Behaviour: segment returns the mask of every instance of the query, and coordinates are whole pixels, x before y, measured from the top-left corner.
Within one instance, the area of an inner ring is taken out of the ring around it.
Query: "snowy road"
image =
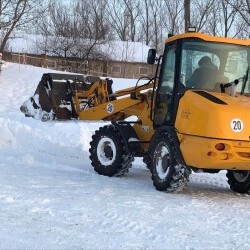
[[[134,162],[133,167],[125,177],[115,178],[100,176],[94,172],[89,160],[88,148],[92,133],[100,124],[80,122],[55,123],[51,122],[43,123],[39,121],[24,117],[18,110],[21,103],[33,93],[44,69],[8,64],[3,70],[0,80],[1,97],[0,102],[0,243],[0,249],[161,249],[250,249],[250,243],[250,196],[237,194],[230,191],[224,172],[217,174],[192,174],[187,189],[178,194],[169,194],[158,191],[153,187],[150,174],[143,163],[138,159]]]

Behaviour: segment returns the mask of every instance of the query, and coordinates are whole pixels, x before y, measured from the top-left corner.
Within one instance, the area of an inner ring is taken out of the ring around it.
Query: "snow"
[[[95,45],[95,48],[103,54],[107,56],[111,60],[118,61],[141,62],[146,62],[147,60],[148,50],[151,48],[145,44],[140,42],[120,41],[110,41],[108,42],[103,42],[99,44]],[[38,50],[38,44],[41,44],[41,41],[45,41],[46,38],[41,35],[33,35],[18,31],[14,36],[8,43],[8,51],[15,53],[41,54],[45,53],[42,49]],[[54,36],[46,39],[55,40]],[[84,39],[83,44],[89,42]],[[61,51],[61,56],[65,55],[63,51]],[[47,52],[51,55],[55,55],[51,52]],[[70,50],[69,52],[68,56],[70,56]],[[71,50],[74,51],[74,48]]]
[[[97,147],[97,155],[98,155],[100,159],[99,158],[100,163],[104,166],[108,166],[112,164],[115,160],[117,154],[115,145],[113,141],[111,139],[107,138],[102,138],[99,143]],[[105,154],[104,150],[105,144],[109,145],[112,150],[113,154],[112,159],[109,159],[109,158],[105,156]]]
[[[0,88],[1,92],[0,105],[0,243],[0,249],[250,249],[250,225],[249,218],[250,196],[237,194],[230,191],[224,172],[217,174],[199,174],[193,173],[187,188],[182,193],[172,194],[156,191],[152,184],[150,173],[140,159],[136,159],[130,172],[124,177],[108,177],[97,175],[90,163],[88,149],[92,134],[103,123],[78,122],[74,121],[66,122],[43,122],[30,118],[24,117],[19,110],[20,105],[33,94],[42,74],[51,70],[16,64],[5,63],[0,76]],[[114,87],[118,89],[135,84],[134,80],[114,79]]]

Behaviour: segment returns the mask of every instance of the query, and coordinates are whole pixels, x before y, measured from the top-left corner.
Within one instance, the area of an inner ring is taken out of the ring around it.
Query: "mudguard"
[[[131,153],[136,156],[140,154],[141,150],[140,143],[139,139],[134,129],[129,122],[123,121],[113,121],[111,122],[119,132],[122,137],[125,144],[126,150],[127,152]]]
[[[175,128],[170,126],[164,126],[159,128],[158,128],[155,132],[151,139],[151,141],[149,147],[149,151],[150,149],[150,145],[152,145],[155,139],[156,139],[161,136],[163,135],[161,134],[167,133],[171,135],[171,140],[172,138],[175,147],[176,159],[177,163],[181,164],[182,165],[186,165],[184,159],[180,150],[180,145],[176,132]]]

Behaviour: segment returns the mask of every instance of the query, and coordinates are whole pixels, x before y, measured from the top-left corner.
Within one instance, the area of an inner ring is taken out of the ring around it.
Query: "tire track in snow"
[[[160,238],[160,236],[156,234],[151,232],[150,228],[136,220],[132,220],[132,218],[127,218],[124,214],[120,214],[119,211],[110,208],[108,211],[103,212],[103,215],[101,216],[102,220],[99,223],[103,226],[103,230],[107,230],[125,232],[123,233],[128,232],[134,235],[144,236],[153,241],[161,239]]]
[[[190,175],[190,182],[185,192],[191,195],[191,200],[193,204],[194,204],[196,208],[200,208],[206,210],[206,208],[209,214],[210,210],[215,207],[218,207],[218,203],[221,199],[224,202],[228,202],[223,199],[228,196],[230,197],[234,196],[234,193],[230,190],[226,177],[215,176],[212,174],[202,174],[196,173],[198,174],[194,174]]]
[[[229,187],[226,177],[222,178],[222,177],[215,176],[218,174],[209,174],[205,175],[203,174],[195,173],[190,175],[190,184],[201,184],[204,186],[214,188],[214,187],[218,187],[218,191],[220,188],[221,190],[230,188]]]
[[[230,240],[232,244],[233,248],[245,249],[250,246],[243,243],[249,241],[249,235],[245,233],[241,233],[241,238],[239,241],[239,232],[250,232],[250,225],[247,223],[249,215],[249,210],[245,208],[250,198],[250,196],[236,193],[230,190],[226,176],[222,175],[222,173],[218,174],[197,174],[199,173],[190,175],[190,183],[186,191],[186,193],[191,195],[191,203],[193,211],[198,210],[201,223],[205,225],[208,231],[218,227],[227,235],[231,235]],[[214,239],[218,238],[218,246],[223,244],[223,240],[214,232]],[[210,218],[205,221],[202,219],[206,217]],[[198,226],[196,231],[199,230]]]
[[[62,153],[50,151],[43,149],[39,149],[38,148],[37,153],[39,153],[52,156],[53,157],[62,159],[61,158],[63,157],[69,159],[73,159],[77,160],[79,159],[83,159],[83,155],[78,155],[80,154],[75,155],[71,153],[70,154],[66,152],[62,152]]]

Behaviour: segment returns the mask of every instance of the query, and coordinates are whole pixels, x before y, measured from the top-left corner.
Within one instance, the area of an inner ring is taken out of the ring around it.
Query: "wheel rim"
[[[165,146],[163,145],[160,149],[156,157],[156,168],[157,174],[160,179],[165,179],[167,176],[169,172],[169,168],[171,160],[169,152],[169,149]]]
[[[99,142],[97,148],[97,155],[98,159],[103,166],[107,166],[112,164],[114,161],[116,157],[116,148],[114,143],[111,139],[107,137],[103,137]]]
[[[245,182],[249,176],[249,171],[234,171],[233,174],[235,179],[239,182]]]

